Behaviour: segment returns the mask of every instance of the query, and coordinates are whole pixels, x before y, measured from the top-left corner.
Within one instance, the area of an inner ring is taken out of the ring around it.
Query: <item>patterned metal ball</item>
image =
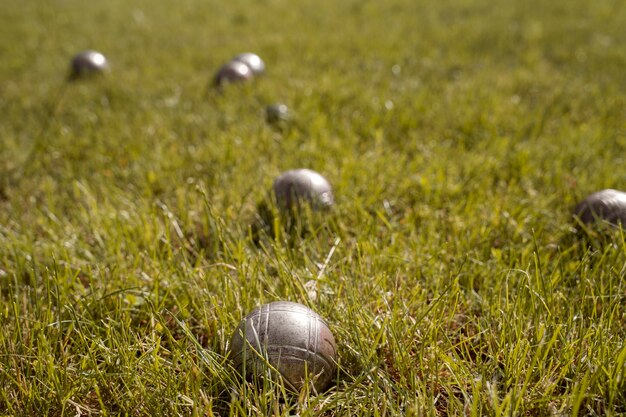
[[[75,78],[90,75],[101,73],[106,71],[110,68],[108,62],[105,56],[99,52],[91,50],[87,50],[79,53],[72,58],[70,69],[70,77]]]
[[[254,75],[261,75],[265,73],[265,64],[261,58],[257,55],[253,53],[242,53],[233,58],[232,61],[236,61],[241,62],[247,65],[251,70]]]
[[[268,363],[279,372],[290,389],[298,391],[303,387],[306,380],[311,381],[314,392],[320,392],[327,388],[335,376],[337,359],[336,342],[326,322],[316,313],[304,305],[292,302],[278,301],[257,307],[242,320],[232,337],[230,354],[235,368],[248,379],[262,377],[268,369]]]
[[[236,83],[248,81],[253,78],[253,72],[246,64],[236,61],[230,61],[222,66],[218,71],[214,79],[214,84],[220,87],[230,83]]]
[[[334,198],[331,185],[323,176],[316,172],[308,169],[298,169],[287,171],[278,176],[274,181],[273,188],[277,204],[282,208],[289,208],[298,207],[302,201],[306,201],[316,210],[328,208],[334,204]]]
[[[270,124],[275,124],[289,121],[291,117],[289,109],[285,104],[280,103],[276,103],[266,107],[266,121]]]
[[[616,225],[622,223],[626,228],[626,193],[624,192],[612,189],[606,189],[587,196],[584,200],[577,205],[574,210],[574,215],[578,216],[582,222],[589,224],[599,220],[602,220]]]

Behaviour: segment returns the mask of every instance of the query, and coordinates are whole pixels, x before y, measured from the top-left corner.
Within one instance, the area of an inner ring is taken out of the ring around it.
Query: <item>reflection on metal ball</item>
[[[624,192],[612,189],[606,189],[587,196],[584,200],[577,205],[574,210],[574,215],[578,216],[582,222],[589,224],[599,220],[607,222],[616,225],[620,223],[626,227],[626,193]]]
[[[265,70],[265,64],[261,58],[257,55],[253,53],[243,53],[238,55],[231,60],[241,62],[247,65],[251,70],[254,75],[260,75],[264,74]]]
[[[310,203],[313,209],[322,209],[330,207],[334,204],[334,199],[331,185],[323,176],[316,172],[308,169],[297,169],[286,171],[276,178],[273,184],[273,188],[277,204],[282,208],[291,208],[296,207],[303,201]]]
[[[327,388],[335,376],[337,359],[336,342],[327,324],[319,315],[309,308],[301,304],[282,301],[262,305],[251,312],[240,323],[231,340],[230,353],[235,369],[249,379],[262,377],[268,369],[268,364],[282,375],[287,387],[296,391],[302,389],[306,381],[310,381],[315,392],[320,392]]]
[[[236,61],[230,61],[222,66],[218,71],[214,79],[214,84],[217,86],[222,86],[226,84],[247,81],[253,78],[253,74],[250,68],[244,63]]]
[[[70,77],[75,78],[104,72],[109,69],[109,65],[105,56],[99,52],[91,50],[87,50],[79,53],[72,58],[70,70]]]

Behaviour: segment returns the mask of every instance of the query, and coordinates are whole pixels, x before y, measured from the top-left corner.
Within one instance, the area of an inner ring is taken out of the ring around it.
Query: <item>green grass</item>
[[[112,0],[104,2],[3,0],[0,18],[0,415],[255,416],[406,416],[482,415],[505,416],[626,415],[626,238],[623,231],[585,231],[571,219],[571,207],[585,195],[603,188],[625,189],[626,113],[626,5],[618,0],[498,1],[494,0],[288,1]],[[327,319],[339,345],[339,369],[333,387],[323,395],[285,396],[280,385],[255,388],[240,381],[226,358],[230,337],[242,317],[256,306],[278,299],[305,303]],[[333,183],[337,204],[330,214],[308,216],[300,233],[288,232],[277,218],[274,233],[255,235],[259,206],[269,201],[272,179],[282,171],[302,166],[319,171]],[[256,82],[218,94],[207,87],[218,66],[244,50],[257,52],[266,61],[268,73]],[[112,73],[97,79],[67,84],[68,63],[73,53],[90,48],[102,51],[111,61]],[[293,123],[281,130],[265,125],[263,108],[272,102],[285,102],[294,114]]]

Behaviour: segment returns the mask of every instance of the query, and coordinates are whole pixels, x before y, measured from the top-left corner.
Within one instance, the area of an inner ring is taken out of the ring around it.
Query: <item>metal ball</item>
[[[99,52],[91,50],[87,50],[79,53],[72,58],[70,70],[70,76],[74,78],[89,75],[105,72],[109,69],[109,65],[105,56]]]
[[[592,194],[588,196],[575,207],[574,211],[574,215],[578,216],[582,222],[589,224],[599,220],[602,220],[616,225],[622,223],[626,228],[626,193],[624,192],[612,189],[606,189]]]
[[[298,169],[287,171],[278,176],[273,183],[273,189],[278,206],[282,208],[289,208],[298,207],[302,201],[308,202],[316,210],[331,207],[334,203],[334,199],[331,185],[323,176],[316,172],[308,169]]]
[[[214,82],[216,86],[222,86],[229,83],[245,82],[253,78],[252,70],[244,63],[236,61],[230,61],[220,68],[215,76]]]
[[[283,122],[287,122],[291,117],[289,109],[285,104],[280,103],[276,103],[266,107],[266,121],[270,124],[275,124]]]
[[[316,312],[301,304],[284,301],[277,301],[257,307],[242,320],[232,337],[230,348],[230,353],[235,369],[248,379],[262,377],[266,372],[268,363],[281,374],[288,388],[297,391],[303,388],[306,380],[310,381],[315,392],[321,392],[331,383],[336,371],[337,352],[335,340],[326,322]]]
[[[265,70],[265,64],[261,58],[257,55],[253,53],[242,53],[233,58],[232,61],[242,62],[248,66],[251,70],[254,75],[260,75],[264,74]]]

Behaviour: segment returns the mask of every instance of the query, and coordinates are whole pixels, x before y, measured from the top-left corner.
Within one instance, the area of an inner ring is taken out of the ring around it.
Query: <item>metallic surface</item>
[[[108,61],[102,53],[92,50],[88,50],[79,53],[73,57],[71,62],[70,75],[72,77],[78,77],[103,72],[109,69]]]
[[[247,65],[251,70],[254,75],[260,75],[264,74],[265,70],[265,64],[261,58],[257,55],[253,53],[242,53],[233,58],[232,61],[236,61],[241,62]]]
[[[284,104],[280,103],[276,103],[266,107],[266,121],[270,124],[274,124],[287,121],[290,119],[290,115],[289,108]]]
[[[230,61],[222,66],[218,71],[214,79],[214,84],[218,86],[222,86],[229,83],[242,82],[247,81],[253,78],[253,74],[250,68],[246,64],[236,61]]]
[[[297,303],[281,301],[263,305],[255,309],[244,318],[233,335],[231,342],[231,358],[237,370],[248,378],[261,377],[266,373],[268,363],[280,373],[289,388],[298,391],[303,387],[306,380],[311,381],[316,392],[323,391],[331,382],[335,375],[337,358],[336,343],[328,325],[317,313],[305,306]]]
[[[298,205],[303,200],[309,202],[314,209],[321,209],[331,207],[334,203],[334,199],[330,183],[322,176],[317,172],[307,169],[288,170],[276,178],[273,184],[273,189],[278,206],[282,208],[290,208]]]
[[[602,220],[616,225],[620,223],[626,227],[626,193],[624,192],[611,189],[606,189],[587,196],[583,201],[578,204],[574,210],[574,214],[579,217],[581,221],[588,224],[598,220]]]

